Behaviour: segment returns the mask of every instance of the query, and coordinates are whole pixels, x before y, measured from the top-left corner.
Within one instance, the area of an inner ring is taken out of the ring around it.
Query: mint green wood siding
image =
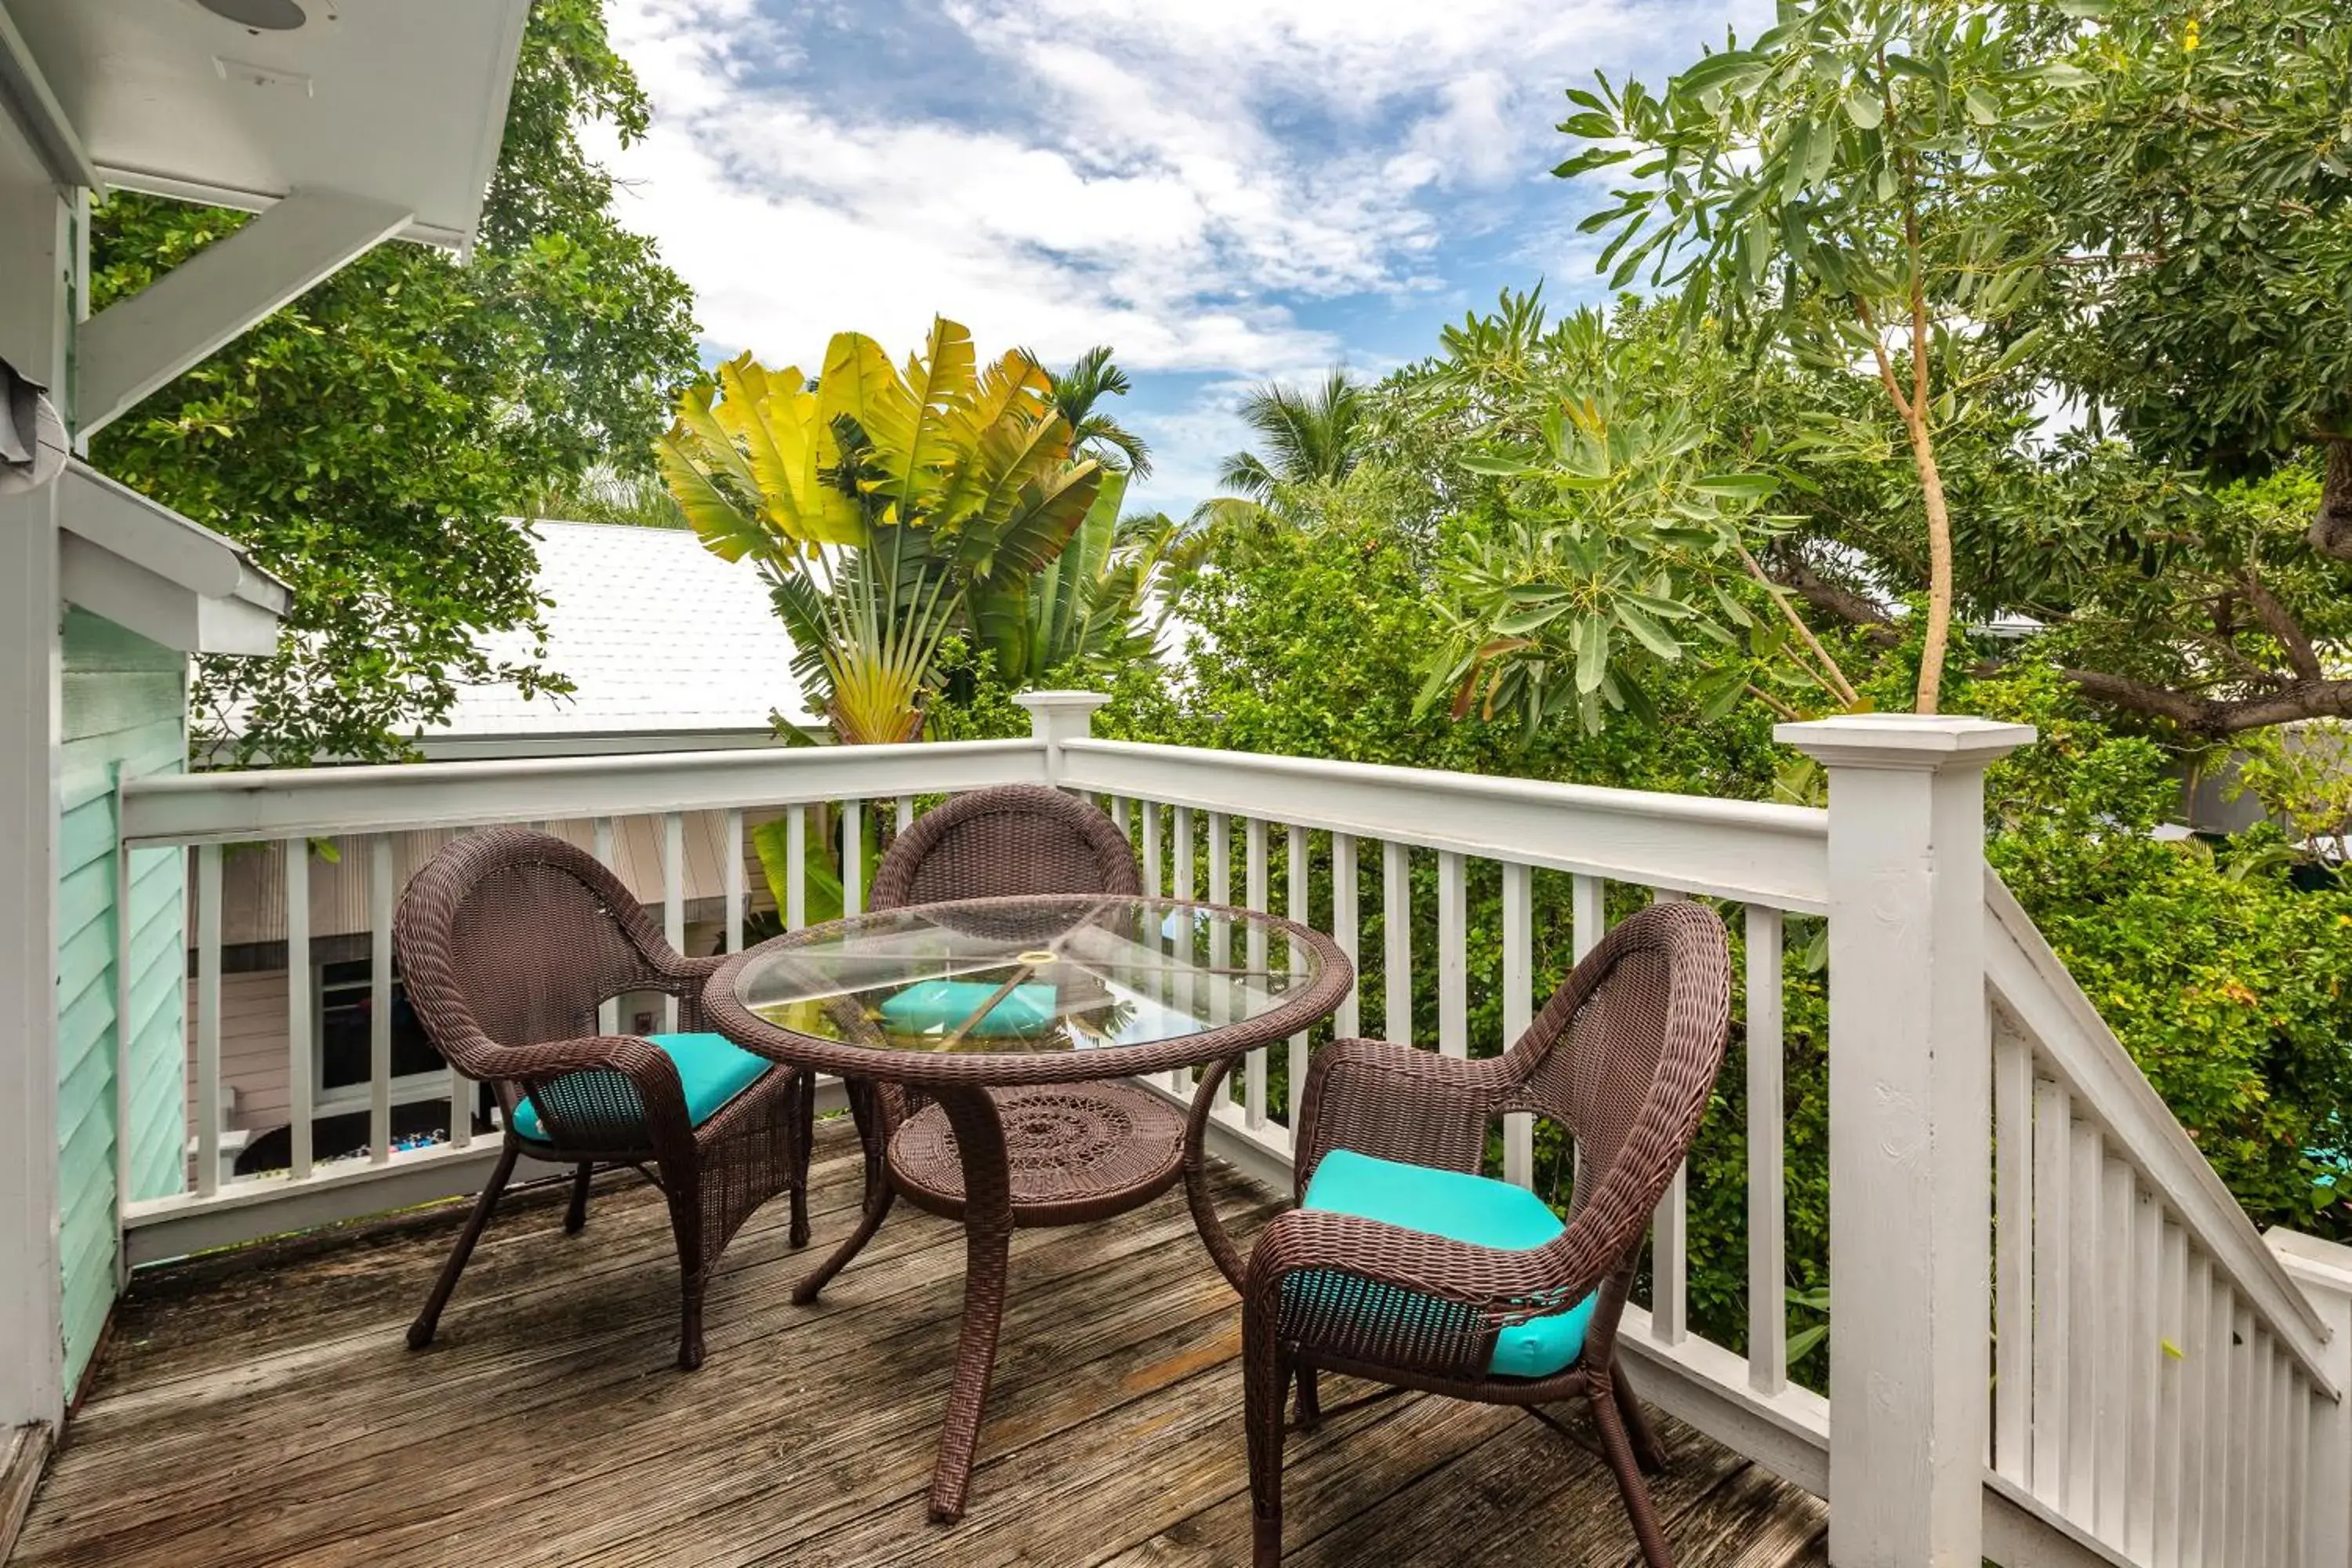
[[[116,1275],[118,1160],[131,1173],[133,1198],[178,1190],[183,1155],[181,978],[185,964],[181,917],[183,868],[176,850],[142,850],[130,861],[126,922],[118,913],[118,781],[184,767],[185,658],[80,609],[72,609],[64,628],[59,887],[59,1199],[68,1385],[74,1386],[86,1368],[113,1299]],[[128,1063],[128,1131],[118,1129],[117,1060]]]

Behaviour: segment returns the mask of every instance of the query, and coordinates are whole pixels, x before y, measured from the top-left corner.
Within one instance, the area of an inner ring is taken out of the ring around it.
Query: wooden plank
[[[230,1551],[313,1542],[360,1528],[382,1553],[384,1521],[428,1517],[469,1539],[468,1510],[510,1515],[501,1488],[523,1488],[543,1451],[545,1424],[611,1419],[610,1405],[652,1377],[653,1404],[633,1398],[622,1412],[636,1436],[608,1456],[612,1471],[628,1469],[651,1498],[681,1485],[680,1448],[708,1447],[714,1465],[764,1491],[772,1483],[731,1463],[731,1444],[771,1427],[777,1398],[798,1403],[793,1384],[742,1378],[740,1399],[711,1400],[709,1380],[679,1378],[666,1363],[675,1305],[673,1273],[635,1269],[604,1293],[541,1288],[497,1311],[467,1313],[476,1326],[459,1341],[464,1287],[442,1331],[456,1356],[417,1358],[400,1346],[395,1321],[386,1321],[373,1344],[346,1348],[328,1364],[343,1368],[341,1414],[288,1408],[326,1368],[313,1363],[291,1384],[282,1373],[255,1389],[231,1375],[200,1391],[216,1441],[236,1440],[247,1484],[305,1499],[291,1513],[271,1507],[267,1533],[247,1517],[254,1502],[215,1484],[156,1504],[142,1531],[125,1531],[143,1494],[121,1477],[83,1498],[89,1515],[53,1561],[138,1563],[137,1552],[167,1547],[181,1561],[218,1561]],[[913,1215],[892,1225],[814,1312],[791,1308],[782,1287],[809,1259],[772,1256],[728,1274],[785,1272],[762,1288],[749,1279],[714,1292],[709,1319],[710,1360],[775,1363],[775,1336],[831,1335],[831,1348],[797,1352],[850,1377],[879,1377],[891,1397],[845,1390],[850,1407],[870,1405],[899,1424],[913,1484],[928,1482],[929,1445],[951,1352],[961,1248],[952,1226]],[[1089,1231],[1086,1245],[1055,1247],[1067,1233],[1024,1232],[1016,1241],[1014,1324],[1056,1311],[1053,1283],[1069,1271],[1116,1266],[1166,1271],[1170,1241],[1190,1230],[1180,1207],[1165,1205]],[[1229,1305],[1230,1293],[1193,1249],[1206,1304]],[[1154,1311],[1155,1294],[1139,1278],[1126,1289],[1139,1314]],[[813,1439],[843,1404],[812,1405]],[[882,1267],[867,1263],[894,1237],[898,1256]],[[1000,1368],[1001,1394],[1018,1364],[1010,1353]],[[166,1471],[170,1485],[181,1485],[185,1461]],[[782,1205],[761,1212],[772,1235]],[[438,1402],[396,1404],[412,1392]],[[679,1422],[681,1411],[702,1411],[707,1419]]]
[[[560,1563],[1078,1563],[1190,1546],[1225,1564],[1248,1528],[1234,1298],[1192,1242],[1182,1206],[1166,1202],[1096,1226],[1018,1233],[1004,1344],[969,1521],[945,1531],[922,1518],[941,1396],[952,1357],[961,1242],[955,1227],[922,1215],[897,1216],[814,1310],[791,1307],[784,1289],[811,1258],[784,1246],[785,1205],[766,1205],[730,1247],[710,1301],[706,1373],[684,1377],[668,1365],[676,1289],[659,1194],[600,1184],[585,1235],[566,1237],[554,1222],[561,1188],[525,1200],[487,1236],[430,1352],[408,1352],[399,1332],[449,1238],[449,1216],[237,1273],[223,1262],[140,1279],[114,1355],[32,1516],[15,1568],[160,1568],[191,1562],[274,1561],[415,1568],[462,1559],[522,1568]],[[1373,1511],[1412,1563],[1434,1565],[1452,1531],[1496,1545],[1487,1563],[1516,1562],[1565,1541],[1575,1563],[1621,1562],[1630,1542],[1605,1467],[1508,1411],[1412,1396],[1333,1415],[1321,1435],[1294,1442],[1290,1495],[1304,1562],[1389,1561],[1330,1554]],[[1685,1568],[1768,1564],[1756,1542],[1805,1534],[1806,1521],[1774,1513],[1752,1487],[1717,1493],[1742,1461],[1667,1424],[1678,1463],[1654,1488],[1674,1541],[1745,1543],[1727,1557],[1685,1551]],[[822,1133],[816,1203],[821,1235],[845,1225],[858,1191],[859,1156],[840,1122]],[[1228,1177],[1218,1201],[1244,1232],[1267,1205]],[[1738,1499],[1739,1522],[1709,1520],[1706,1509]]]
[[[0,1444],[0,1563],[7,1563],[42,1479],[52,1447],[52,1429],[44,1422],[16,1426]]]

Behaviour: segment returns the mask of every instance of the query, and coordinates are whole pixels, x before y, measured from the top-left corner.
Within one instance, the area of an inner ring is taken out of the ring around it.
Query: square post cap
[[[1832,769],[1853,768],[1936,773],[1953,768],[1982,768],[2036,740],[2034,727],[1960,715],[1926,715],[1905,713],[1843,714],[1816,721],[1776,724],[1773,739],[1796,749]]]
[[[1109,701],[1108,695],[1082,690],[1041,690],[1018,693],[1013,700],[1031,713],[1034,739],[1049,743],[1089,735],[1093,712]]]

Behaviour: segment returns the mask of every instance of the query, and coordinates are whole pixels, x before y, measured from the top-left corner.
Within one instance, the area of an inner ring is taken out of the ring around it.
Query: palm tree
[[[1095,457],[1109,468],[1122,468],[1139,480],[1150,475],[1150,447],[1143,439],[1111,415],[1097,410],[1097,405],[1107,396],[1125,396],[1132,388],[1128,374],[1112,362],[1113,348],[1099,344],[1082,354],[1066,372],[1048,373],[1051,387],[1048,400],[1073,434],[1072,447],[1076,455]]]
[[[1328,374],[1320,386],[1307,391],[1274,384],[1254,389],[1242,400],[1241,417],[1264,441],[1267,456],[1248,449],[1227,458],[1219,471],[1220,484],[1261,505],[1275,505],[1281,487],[1342,483],[1364,458],[1369,411],[1360,386],[1337,368]]]

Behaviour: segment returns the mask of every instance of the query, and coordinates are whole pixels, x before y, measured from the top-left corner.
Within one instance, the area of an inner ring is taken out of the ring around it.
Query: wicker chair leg
[[[593,1167],[590,1162],[581,1162],[576,1167],[570,1201],[564,1223],[566,1234],[576,1234],[584,1228],[587,1216],[587,1206]]]
[[[513,1171],[520,1153],[520,1146],[509,1139],[506,1143],[420,1314],[408,1330],[407,1342],[412,1349],[422,1350],[432,1342],[437,1329],[437,1321]]]
[[[1618,1370],[1609,1379],[1616,1407],[1626,1428],[1633,1454],[1644,1475],[1658,1475],[1669,1468],[1670,1456],[1655,1432],[1628,1379]]]
[[[1322,1415],[1319,1399],[1318,1370],[1311,1366],[1303,1366],[1297,1369],[1296,1426],[1303,1433],[1312,1433],[1319,1427]]]
[[[1673,1568],[1674,1563],[1622,1416],[1615,1392],[1616,1382],[1603,1374],[1595,1381],[1607,1383],[1610,1386],[1591,1388],[1590,1405],[1602,1450],[1615,1478],[1647,1568]]]
[[[698,1370],[704,1358],[703,1308],[708,1275],[707,1270],[698,1270],[684,1276],[682,1282],[681,1331],[678,1364],[680,1371]]]
[[[1272,1302],[1264,1300],[1260,1293],[1245,1292],[1244,1297],[1242,1356],[1244,1380],[1244,1412],[1253,1521],[1253,1568],[1278,1568],[1282,1554],[1282,1468],[1285,1441],[1285,1406],[1293,1375],[1302,1372],[1301,1398],[1307,1401],[1307,1382],[1316,1377],[1313,1369],[1296,1369],[1277,1340]]]

